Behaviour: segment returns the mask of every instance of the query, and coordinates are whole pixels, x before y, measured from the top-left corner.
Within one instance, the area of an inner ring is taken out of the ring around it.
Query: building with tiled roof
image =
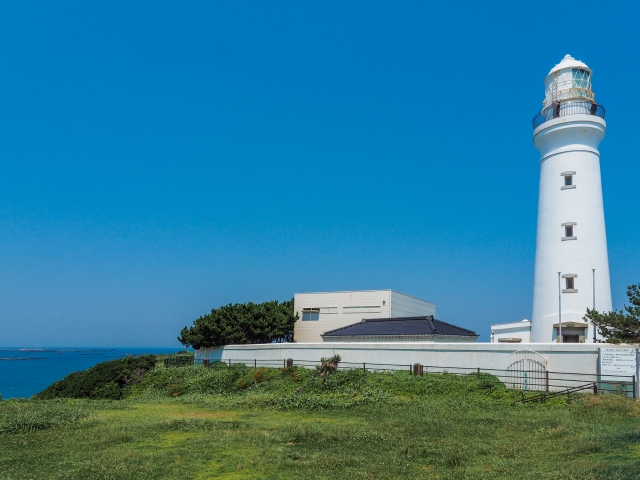
[[[476,342],[478,337],[476,332],[435,319],[432,315],[423,316],[363,319],[359,322],[322,333],[323,342],[454,342]]]

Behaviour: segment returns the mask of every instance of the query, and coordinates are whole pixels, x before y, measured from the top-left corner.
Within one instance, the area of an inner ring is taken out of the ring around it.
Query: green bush
[[[156,357],[151,355],[136,357],[131,357],[100,363],[84,371],[73,373],[59,381],[54,383],[33,397],[39,399],[64,398],[82,398],[119,399],[125,396],[125,390],[142,381],[144,377],[156,364]]]
[[[320,359],[320,365],[316,366],[316,370],[319,375],[325,380],[330,376],[337,372],[339,364],[341,360],[341,356],[337,354],[328,358],[324,358],[324,357]]]

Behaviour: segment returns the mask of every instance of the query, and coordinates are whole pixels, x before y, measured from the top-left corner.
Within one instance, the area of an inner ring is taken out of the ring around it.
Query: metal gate
[[[547,362],[546,358],[537,352],[526,350],[513,352],[507,359],[507,387],[527,390],[548,390]]]

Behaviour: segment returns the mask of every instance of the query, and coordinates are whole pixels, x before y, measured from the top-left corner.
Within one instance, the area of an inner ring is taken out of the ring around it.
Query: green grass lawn
[[[41,400],[0,402],[0,479],[57,478],[80,479],[175,478],[400,478],[627,479],[640,478],[640,409],[635,401],[615,395],[580,395],[543,404],[518,404],[519,392],[512,392],[487,378],[428,375],[416,378],[405,373],[385,374],[339,372],[325,382],[303,369],[271,370],[236,369],[232,372],[198,367],[171,369],[158,368],[129,390],[125,400]]]

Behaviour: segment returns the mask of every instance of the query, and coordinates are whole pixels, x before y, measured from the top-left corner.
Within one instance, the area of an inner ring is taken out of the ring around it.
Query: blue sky
[[[622,307],[627,285],[640,282],[637,135],[640,101],[635,85],[640,77],[638,3],[581,3],[580,8],[555,2],[41,2],[6,2],[0,8],[0,343],[5,346],[174,346],[180,329],[211,309],[228,303],[292,298],[294,292],[390,288],[435,302],[439,319],[477,330],[487,342],[490,323],[531,318],[539,166],[530,121],[542,103],[544,75],[568,52],[593,68],[596,99],[607,108],[608,133],[600,148],[614,307]]]

